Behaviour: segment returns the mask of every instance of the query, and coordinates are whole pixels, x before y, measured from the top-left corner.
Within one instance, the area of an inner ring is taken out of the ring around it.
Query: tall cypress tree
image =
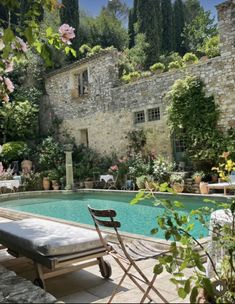
[[[174,38],[174,50],[180,53],[181,54],[183,54],[185,50],[183,46],[182,45],[183,38],[182,35],[185,24],[185,9],[182,0],[175,0],[174,6],[173,9],[174,15],[173,13],[173,18]]]
[[[173,11],[172,7],[171,0],[161,0],[162,23],[162,50],[164,53],[171,52],[173,49],[173,38],[174,40],[173,33]]]
[[[137,6],[138,33],[144,33],[146,37],[146,41],[150,46],[147,51],[147,58],[145,66],[147,69],[151,65],[156,62],[161,52],[161,40],[162,34],[161,19],[161,15],[160,0],[139,0]]]
[[[75,28],[75,33],[76,37],[72,40],[72,47],[76,50],[78,50],[79,46],[79,0],[62,0],[62,6],[60,12],[61,23],[66,23]]]
[[[137,10],[138,0],[134,0],[133,7],[134,8],[130,9],[129,14],[128,31],[129,37],[129,48],[132,48],[135,44],[135,39],[136,33],[135,26],[137,22]]]

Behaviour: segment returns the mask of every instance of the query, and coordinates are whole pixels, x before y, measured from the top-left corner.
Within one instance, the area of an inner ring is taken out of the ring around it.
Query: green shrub
[[[22,141],[13,141],[11,142],[10,142],[3,144],[2,149],[0,156],[2,159],[4,163],[9,164],[13,161],[18,160],[20,161],[23,160],[28,150],[28,144]]]
[[[149,71],[145,71],[141,73],[141,78],[143,78],[152,76],[152,73]]]
[[[86,54],[85,55],[91,51],[91,47],[89,45],[85,44],[84,44],[79,48],[79,52],[82,54]]]
[[[149,183],[154,182],[153,177],[150,175],[144,175],[137,177],[136,182],[136,183],[139,189],[145,189],[146,187],[146,182]]]
[[[151,72],[155,72],[153,73],[159,72],[163,72],[165,69],[165,65],[163,63],[157,62],[159,63],[156,63],[150,67]]]
[[[168,68],[169,70],[180,69],[182,66],[181,62],[175,61],[171,62],[170,62],[168,66]]]
[[[126,75],[123,75],[121,78],[121,80],[125,82],[126,83],[127,83],[135,81],[141,77],[141,74],[137,71],[133,71],[135,72],[132,72]]]
[[[210,58],[212,58],[220,55],[219,40],[219,36],[214,36],[206,41],[204,46],[203,47],[205,54]]]
[[[183,57],[183,62],[186,63],[197,63],[198,61],[198,59],[196,55],[192,53],[186,53]]]
[[[39,161],[38,159],[39,165],[41,170],[48,170],[53,169],[58,166],[62,164],[64,161],[64,154],[62,145],[58,142],[52,137],[47,137],[46,140],[45,138],[39,148]]]

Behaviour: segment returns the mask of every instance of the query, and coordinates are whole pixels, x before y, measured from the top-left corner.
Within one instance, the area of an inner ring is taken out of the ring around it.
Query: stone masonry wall
[[[62,129],[66,129],[69,134],[75,138],[78,145],[82,142],[81,130],[87,129],[89,146],[105,154],[115,152],[119,155],[125,154],[127,147],[127,132],[137,128],[145,128],[149,149],[154,149],[157,153],[172,156],[172,147],[170,134],[166,120],[166,106],[164,97],[176,80],[183,78],[188,75],[194,75],[200,77],[205,84],[207,94],[213,94],[221,109],[220,125],[223,130],[235,126],[235,50],[233,43],[235,26],[230,19],[235,20],[235,1],[230,0],[218,7],[220,32],[223,45],[221,49],[221,56],[192,65],[177,71],[167,72],[160,75],[154,75],[126,85],[121,85],[118,80],[118,57],[116,52],[108,52],[95,56],[88,60],[83,60],[56,72],[49,74],[46,80],[46,87],[48,95],[48,101],[57,117],[63,119]],[[87,66],[89,77],[89,95],[84,98],[73,98],[71,93],[74,88],[74,75]],[[161,119],[156,121],[134,124],[134,112],[141,110],[146,110],[160,106]]]

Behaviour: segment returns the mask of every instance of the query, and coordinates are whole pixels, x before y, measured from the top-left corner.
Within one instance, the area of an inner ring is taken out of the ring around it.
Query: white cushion
[[[103,247],[97,232],[87,229],[69,225],[42,219],[32,218],[4,223],[0,223],[0,243],[2,241],[5,246],[8,241],[16,246],[16,248],[21,247],[32,251],[36,251],[46,256],[52,256],[76,253],[98,248]]]

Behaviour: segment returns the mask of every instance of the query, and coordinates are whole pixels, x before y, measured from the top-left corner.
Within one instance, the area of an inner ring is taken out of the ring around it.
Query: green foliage
[[[217,34],[217,29],[213,18],[210,17],[210,12],[201,11],[199,15],[195,17],[192,22],[186,25],[182,34],[184,43],[189,49],[191,51],[195,52],[200,51],[200,50],[206,41]]]
[[[202,171],[198,171],[194,172],[194,174],[192,176],[192,178],[195,178],[199,176],[202,178],[206,177],[205,176],[205,173]]]
[[[209,58],[212,58],[220,55],[220,49],[219,45],[220,39],[219,41],[219,36],[213,36],[205,41],[201,49],[199,50],[206,54]]]
[[[93,46],[95,45],[99,45],[103,48],[106,48],[112,46],[119,50],[123,50],[127,46],[128,38],[128,34],[121,21],[115,17],[115,15],[105,8],[103,8],[99,15],[95,18],[87,15],[83,13],[81,17],[81,27],[80,31],[84,32],[84,36],[83,43]]]
[[[123,75],[121,78],[121,79],[123,82],[128,83],[133,82],[137,80],[141,77],[141,74],[139,72],[135,71],[130,73],[126,75]]]
[[[182,174],[178,173],[180,174],[173,173],[175,174],[171,174],[170,177],[170,183],[176,183],[174,182],[181,183],[184,181],[184,176],[183,178]]]
[[[182,136],[186,144],[186,153],[190,160],[193,161],[200,171],[200,163],[209,168],[217,161],[218,157],[223,151],[224,142],[223,135],[217,128],[217,124],[219,116],[219,110],[218,106],[215,102],[213,96],[206,96],[204,89],[204,86],[201,80],[195,77],[189,76],[182,80],[177,80],[167,95],[168,105],[168,122],[171,128],[172,132],[179,136]]]
[[[156,72],[163,72],[165,69],[165,65],[162,63],[158,62],[158,63],[153,64],[155,65],[150,66],[150,70],[155,73]]]
[[[54,180],[58,181],[60,178],[61,177],[58,171],[56,170],[58,169],[53,169],[55,170],[50,170],[48,171],[48,175],[47,175],[50,181]]]
[[[119,61],[119,74],[121,75],[128,74],[135,71],[136,70],[143,70],[146,60],[147,57],[146,52],[149,47],[149,45],[146,41],[146,39],[145,35],[140,33],[135,36],[135,45],[133,48],[129,49],[125,49],[123,53],[121,55]]]
[[[82,181],[86,179],[87,178],[91,178],[93,179],[95,174],[104,174],[108,172],[108,170],[114,161],[114,158],[116,162],[116,156],[114,155],[109,156],[111,157],[103,156],[103,157],[98,153],[94,150],[90,148],[83,145],[79,145],[75,150],[73,154],[75,166],[74,167],[74,176],[77,180]]]
[[[182,0],[175,0],[173,7],[173,18],[174,36],[174,49],[175,51],[180,53],[180,54],[184,53],[184,49],[182,45],[182,34],[185,24],[185,17],[184,6]]]
[[[57,168],[60,165],[64,162],[64,154],[62,145],[55,139],[52,137],[46,137],[42,142],[38,149],[38,157],[39,169],[42,170],[48,170]]]
[[[168,68],[169,70],[180,69],[182,66],[181,62],[177,61],[172,61],[174,62],[170,62],[168,66]]]
[[[232,223],[235,223],[235,201],[229,201],[227,204],[211,201],[203,207],[193,210],[186,216],[185,213],[185,207],[181,202],[164,199],[160,199],[153,193],[145,193],[142,189],[130,203],[135,204],[142,200],[151,199],[156,207],[160,206],[165,211],[156,219],[158,226],[151,231],[152,234],[157,234],[160,230],[164,232],[166,240],[171,242],[169,254],[158,257],[153,272],[158,275],[166,271],[171,275],[170,281],[177,287],[179,297],[184,299],[188,295],[190,299],[190,303],[196,303],[200,290],[203,290],[207,301],[211,303],[233,303],[234,301],[234,261],[234,251],[235,245],[234,241],[235,231],[234,226],[228,223],[220,224],[214,226],[216,233],[212,241],[217,242],[217,248],[222,248],[226,253],[218,264],[214,262],[212,257],[201,241],[194,238],[192,234],[198,223],[204,228],[209,229],[209,218],[214,209],[225,209],[226,215],[230,214]],[[196,245],[203,252],[212,263],[213,270],[215,271],[216,279],[225,286],[225,293],[221,294],[216,290],[213,279],[209,279],[206,275],[203,258],[200,251],[196,250]],[[192,270],[188,276],[184,272],[188,267]]]
[[[30,138],[32,138],[37,135],[37,121],[38,107],[26,100],[24,101],[18,101],[12,103],[8,103],[0,107],[0,128],[3,135],[3,142],[6,142],[8,140],[15,140],[19,139],[24,140]]]
[[[31,172],[30,172],[26,174],[28,175],[23,175],[22,178],[22,184],[24,191],[33,191],[42,190],[42,177],[40,173],[36,172],[37,173]]]
[[[28,144],[22,141],[11,141],[13,142],[8,142],[2,145],[2,150],[0,154],[1,160],[5,163],[9,165],[13,161],[19,160],[20,161],[24,159],[25,155],[25,154],[28,150]]]
[[[111,0],[113,1],[109,1],[107,5],[107,11],[114,15],[115,18],[120,19],[126,19],[128,15],[128,6],[121,0]]]
[[[185,10],[185,18],[186,24],[190,24],[192,21],[193,20],[203,11],[203,7],[200,5],[200,1],[198,0],[187,0],[184,2]]]
[[[72,42],[72,47],[76,50],[78,50],[79,44],[79,1],[75,0],[62,0],[62,6],[60,10],[60,14],[61,24],[68,24],[74,28],[75,30],[75,35],[76,35]],[[74,57],[70,57],[73,59],[74,61]]]
[[[168,182],[172,171],[173,171],[175,164],[168,159],[163,157],[164,156],[159,156],[158,158],[154,160],[153,170],[153,174],[157,182],[160,183]]]
[[[179,54],[178,52],[172,52],[166,55],[161,55],[159,59],[160,62],[164,64],[167,69],[169,65],[172,62],[176,62],[176,61],[180,63],[182,66],[182,58]]]
[[[129,170],[129,174],[131,178],[135,179],[143,175],[149,175],[151,172],[151,163],[149,159],[144,157],[141,153],[136,153],[138,154],[132,154],[128,161]]]
[[[183,57],[183,62],[187,64],[187,63],[189,64],[193,63],[197,63],[198,61],[198,59],[196,55],[192,53],[186,53]]]
[[[161,17],[160,0],[154,0],[156,1],[148,0],[139,0],[137,3],[137,15],[138,33],[143,33],[146,37],[146,41],[150,47],[146,51],[147,56],[145,64],[145,67],[148,68],[153,64],[160,55],[161,49],[161,41],[162,37],[161,30]]]
[[[173,10],[171,0],[161,0],[161,4],[162,24],[162,53],[168,53],[172,51],[173,49],[173,38],[172,40],[174,30],[173,27]]]
[[[139,189],[145,189],[146,187],[146,183],[148,184],[154,182],[153,177],[150,175],[142,175],[136,178],[136,183]]]

